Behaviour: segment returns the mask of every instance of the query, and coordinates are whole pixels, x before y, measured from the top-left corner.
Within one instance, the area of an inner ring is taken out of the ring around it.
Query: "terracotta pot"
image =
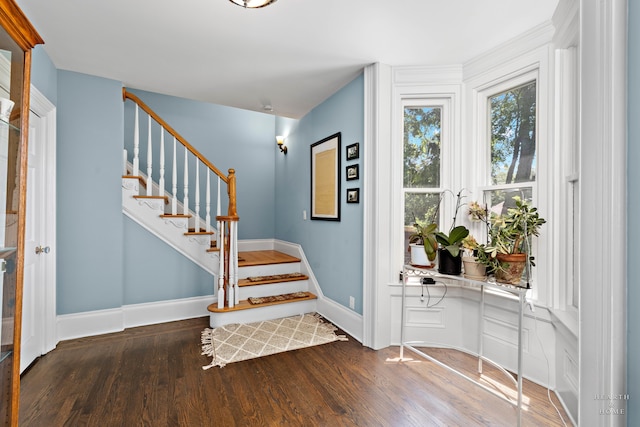
[[[499,261],[500,265],[495,274],[497,282],[519,285],[521,281],[527,257],[527,254],[521,253],[516,254],[497,254],[497,260]]]
[[[486,266],[482,264],[477,261],[477,257],[469,256],[463,256],[462,261],[464,265],[464,277],[469,279],[483,281],[486,277]]]

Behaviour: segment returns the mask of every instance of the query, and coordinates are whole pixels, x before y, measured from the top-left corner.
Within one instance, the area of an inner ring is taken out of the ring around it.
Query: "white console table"
[[[405,348],[470,381],[513,405],[517,408],[517,426],[521,427],[522,387],[522,373],[523,355],[522,336],[523,314],[528,288],[489,281],[480,281],[468,279],[461,276],[456,276],[440,274],[435,270],[406,265],[403,267],[401,325],[400,359],[404,360],[404,348]],[[405,341],[405,318],[406,290],[408,286],[443,286],[437,282],[444,280],[454,280],[457,286],[479,289],[480,293],[480,302],[478,336],[478,349],[477,354],[466,349],[440,345],[424,341]],[[501,295],[509,295],[517,297],[519,310],[518,316],[517,373],[517,380],[497,363],[487,358],[483,354],[484,309],[485,297],[485,289],[494,289],[507,293]],[[506,375],[514,384],[517,388],[517,398],[516,402],[498,393],[493,389],[468,376],[452,367],[427,354],[416,347],[434,346],[452,348],[478,357],[478,373],[482,374],[482,364],[484,360],[494,366]],[[422,284],[420,279],[429,278],[436,280],[435,284]],[[407,283],[412,278],[419,280],[415,285]]]

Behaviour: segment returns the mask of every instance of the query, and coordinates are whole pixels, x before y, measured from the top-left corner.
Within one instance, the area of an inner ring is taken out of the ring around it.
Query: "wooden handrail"
[[[137,104],[158,123],[180,142],[180,143],[226,183],[229,184],[229,179],[205,157],[190,144],[176,131],[161,118],[137,96],[129,92],[123,86],[123,101],[129,99]],[[235,199],[235,190],[234,192],[234,201]]]

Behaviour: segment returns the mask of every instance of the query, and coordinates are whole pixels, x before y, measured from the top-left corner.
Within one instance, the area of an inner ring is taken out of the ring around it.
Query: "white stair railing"
[[[146,166],[147,174],[146,197],[165,198],[168,192],[171,202],[170,215],[179,215],[177,211],[179,183],[178,179],[177,146],[179,142],[184,148],[183,178],[182,182],[183,210],[182,215],[190,215],[190,191],[193,191],[194,203],[193,228],[197,234],[203,228],[209,233],[216,233],[211,224],[211,196],[210,173],[218,175],[216,202],[217,239],[216,244],[219,250],[218,305],[221,309],[225,306],[232,307],[238,303],[237,230],[238,217],[236,209],[236,190],[235,171],[231,169],[226,177],[209,161],[135,95],[123,89],[123,100],[131,99],[135,104],[133,141],[132,176],[140,176],[140,145],[139,108],[147,113],[147,131]],[[165,131],[173,137],[171,174],[172,178],[171,191],[165,188]],[[221,216],[221,181],[227,184],[228,203],[227,216]],[[195,180],[194,188],[190,190],[189,181],[190,177],[189,168],[190,155],[195,158],[195,169],[192,173]],[[155,127],[153,120],[159,128],[158,146],[154,148],[152,135]],[[203,191],[200,181],[200,171],[202,167],[206,168],[206,185]],[[155,150],[158,150],[159,166],[158,171],[154,172],[153,157]],[[126,165],[129,161],[127,150],[123,150],[123,169],[126,175]],[[205,201],[205,219],[200,218],[200,212],[202,195]],[[153,194],[154,173],[157,173],[158,194]]]
[[[172,173],[172,202],[171,215],[177,215],[177,171],[176,150],[176,146],[177,142],[174,136],[173,143],[173,155],[172,162],[173,166]]]

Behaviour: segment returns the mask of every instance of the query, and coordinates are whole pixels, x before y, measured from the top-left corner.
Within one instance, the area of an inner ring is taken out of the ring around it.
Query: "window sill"
[[[567,311],[558,309],[551,309],[550,307],[549,311],[552,316],[552,322],[560,322],[576,339],[578,336],[578,324],[577,313]]]

